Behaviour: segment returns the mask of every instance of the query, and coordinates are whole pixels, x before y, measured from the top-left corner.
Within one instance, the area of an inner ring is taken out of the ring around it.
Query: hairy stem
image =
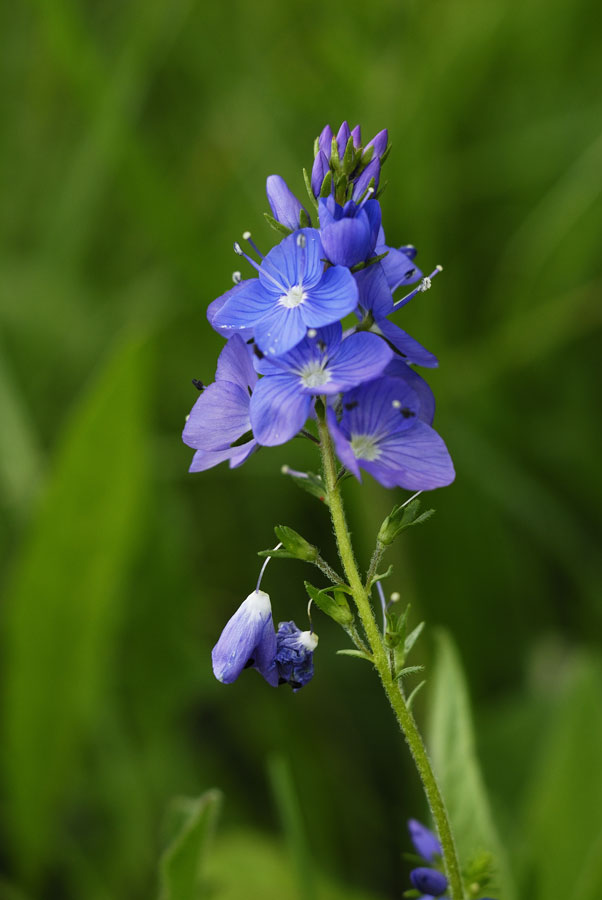
[[[360,576],[354,555],[337,478],[334,450],[323,412],[318,407],[318,427],[323,468],[333,526],[341,560],[373,658],[374,664],[415,763],[422,782],[441,844],[451,900],[465,900],[457,852],[445,804],[423,741],[398,683],[394,678],[388,653],[376,622],[368,594]]]

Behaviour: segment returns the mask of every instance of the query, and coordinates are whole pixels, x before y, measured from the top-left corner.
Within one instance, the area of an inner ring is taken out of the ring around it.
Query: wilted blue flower
[[[410,878],[413,885],[416,889],[421,891],[430,897],[440,897],[446,890],[448,885],[447,878],[440,872],[434,869],[424,867],[420,867],[412,870],[410,874]]]
[[[184,443],[196,450],[189,471],[194,472],[206,470],[228,459],[232,468],[240,466],[258,446],[256,441],[251,439],[237,446],[231,446],[252,430],[249,415],[250,392],[258,380],[251,361],[250,349],[239,335],[234,335],[228,342],[219,356],[215,382],[206,387],[196,401],[185,425],[182,436]]]
[[[384,341],[366,332],[353,334],[342,340],[342,325],[336,323],[321,329],[310,331],[307,337],[292,350],[276,358],[265,358],[255,363],[257,370],[264,375],[255,388],[250,404],[250,415],[254,436],[260,444],[272,446],[286,442],[298,433],[309,416],[314,395],[333,395],[380,375],[392,357],[392,352]]]
[[[275,659],[279,678],[279,684],[289,683],[295,692],[309,682],[313,676],[313,653],[318,643],[318,637],[313,632],[300,630],[293,621],[279,623],[277,635],[277,650]]]
[[[444,442],[424,419],[419,394],[401,377],[384,376],[362,385],[344,394],[342,398],[342,417],[339,423],[333,410],[328,409],[328,423],[339,458],[349,471],[361,480],[360,467],[366,469],[375,479],[388,488],[397,486],[412,490],[428,490],[450,484],[455,476],[453,465]]]
[[[279,678],[275,661],[277,649],[277,639],[273,624],[271,607],[269,595],[261,590],[255,590],[245,600],[227,623],[212,651],[212,659],[214,675],[220,681],[227,684],[232,683],[246,667],[255,667],[271,685],[276,686]]]
[[[350,200],[342,206],[336,202],[333,196],[319,199],[319,215],[321,240],[327,257],[333,265],[351,267],[366,260],[373,254],[381,224],[381,212],[379,202],[371,198],[359,205]]]
[[[274,218],[292,231],[296,231],[300,226],[300,215],[302,211],[309,215],[301,203],[292,192],[283,178],[278,175],[269,175],[265,186],[268,199]]]
[[[308,327],[321,327],[332,323],[352,312],[357,303],[357,286],[349,270],[337,264],[324,270],[323,259],[325,252],[317,229],[305,228],[285,238],[267,254],[259,265],[236,244],[235,250],[245,257],[258,271],[260,277],[243,281],[237,289],[229,291],[226,299],[215,312],[212,324],[219,329],[231,328],[240,332],[251,329],[257,346],[265,353],[271,355],[286,353],[302,340]]]

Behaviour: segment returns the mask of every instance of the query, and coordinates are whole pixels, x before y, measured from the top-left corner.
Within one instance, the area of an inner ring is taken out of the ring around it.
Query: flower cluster
[[[386,129],[363,146],[360,130],[343,123],[335,136],[328,125],[316,141],[312,175],[305,174],[309,200],[305,207],[278,174],[266,179],[271,222],[283,238],[264,257],[247,232],[248,253],[237,242],[233,248],[257,273],[247,279],[234,272],[234,287],[209,304],[208,321],[227,341],[219,358],[215,380],[199,396],[186,423],[182,439],[196,451],[190,469],[199,472],[228,459],[231,468],[239,466],[259,447],[281,445],[300,433],[316,414],[317,400],[325,409],[330,432],[342,465],[360,480],[362,468],[385,486],[427,491],[451,483],[455,470],[444,443],[432,427],[435,404],[429,386],[412,366],[435,367],[437,359],[391,319],[413,296],[429,288],[438,267],[426,278],[416,266],[413,246],[390,247],[385,242],[378,191],[381,171],[389,147]],[[410,284],[416,287],[397,301],[393,292]]]
[[[414,890],[406,893],[406,896],[414,896],[420,900],[445,900],[445,896],[448,886],[447,878],[440,870],[443,855],[442,848],[435,834],[418,821],[410,818],[408,825],[411,840],[416,852],[423,862],[428,864],[411,869],[410,878]],[[478,889],[478,885],[471,885],[472,890]],[[480,900],[492,900],[484,897]]]

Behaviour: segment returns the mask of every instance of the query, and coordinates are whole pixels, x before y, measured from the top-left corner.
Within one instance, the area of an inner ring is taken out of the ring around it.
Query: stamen
[[[267,565],[272,558],[271,556],[267,556],[261,568],[255,592],[259,592],[260,587],[263,575],[267,566]],[[283,545],[280,541],[273,550],[277,550]]]
[[[293,477],[305,479],[309,478],[308,474],[304,472],[295,470],[285,464],[281,468],[281,474],[285,475],[289,475]]]
[[[303,287],[303,282],[306,272],[306,264],[307,260],[306,247],[306,236],[301,233],[297,235],[296,242],[301,251],[301,263],[299,277],[299,288],[302,293]]]
[[[250,231],[245,231],[242,236],[244,240],[246,240],[259,256],[260,256],[263,260],[264,256],[259,249],[255,243],[252,239]]]
[[[278,289],[280,291],[285,291],[286,289],[282,284],[267,271],[266,260],[263,258],[263,265],[259,264],[246,253],[242,249],[238,242],[234,242],[233,247],[234,251],[237,255],[242,256],[259,272],[261,271],[265,277],[269,279]],[[275,270],[277,275],[278,274],[277,270]]]
[[[377,581],[376,584],[377,590],[381,603],[382,612],[383,618],[383,635],[386,630],[386,612],[387,606],[383,588],[380,581]]]
[[[314,339],[317,335],[317,331],[315,328],[312,328],[308,329],[307,334],[306,336],[311,339]]]
[[[418,293],[427,291],[431,286],[432,279],[443,270],[443,266],[437,265],[433,271],[427,276],[425,276],[416,288],[408,294],[395,303],[392,311],[395,312],[403,306]]]
[[[392,402],[392,406],[397,409],[401,407],[401,401],[397,400],[393,400]]]
[[[235,285],[239,284],[242,280],[242,276],[240,271],[234,271],[232,274],[232,280]]]
[[[203,382],[199,379],[193,378],[192,383],[199,392],[202,392],[205,388],[205,386]]]
[[[393,603],[398,603],[401,598],[401,596],[399,592],[396,591],[391,593],[390,598],[390,602]]]

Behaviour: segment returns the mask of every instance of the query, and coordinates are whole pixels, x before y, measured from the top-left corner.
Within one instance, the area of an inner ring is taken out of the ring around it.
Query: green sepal
[[[387,146],[381,155],[380,159],[381,165],[381,170],[384,163],[387,159],[391,151],[392,145],[390,142],[387,145]]]
[[[314,147],[313,145],[314,153],[314,160],[317,156],[319,151],[319,137],[316,137],[314,141]]]
[[[342,161],[342,169],[345,174],[350,175],[355,165],[355,155],[353,138],[351,135],[347,142]]]
[[[373,662],[373,659],[371,655],[363,651],[354,649],[343,649],[336,651],[336,654],[364,659],[370,662]]]
[[[406,505],[395,506],[391,512],[382,523],[377,538],[379,542],[386,546],[390,545],[403,530],[414,525],[421,524],[426,521],[433,515],[435,511],[430,509],[418,515],[421,503],[419,499],[417,498]]]
[[[323,589],[317,589],[310,582],[304,582],[307,593],[313,602],[326,614],[339,624],[346,628],[350,626],[354,621],[354,617],[342,590],[335,589],[331,587]],[[334,591],[333,596],[328,592]]]
[[[304,208],[301,208],[299,212],[299,222],[300,228],[306,228],[312,225],[310,216]]]
[[[331,154],[330,159],[331,165],[336,171],[340,171],[341,162],[338,151],[338,146],[336,136],[333,135],[331,143]]]
[[[270,214],[264,212],[264,215],[269,225],[277,232],[282,235],[287,236],[293,233],[291,229],[279,222]]]
[[[405,640],[404,645],[404,653],[406,657],[411,651],[422,632],[425,626],[425,622],[420,622],[412,631]]]
[[[330,195],[331,191],[332,183],[332,171],[329,170],[324,177],[321,187],[319,197],[322,198],[326,198]]]
[[[308,477],[301,477],[290,473],[283,468],[283,473],[289,476],[298,487],[315,497],[322,502],[329,506],[329,501],[326,487],[321,477],[315,473],[309,472],[303,473]]]
[[[484,889],[489,893],[493,884],[497,881],[497,877],[495,860],[493,854],[488,851],[484,850],[479,852],[476,856],[469,860],[468,864],[465,869],[465,877],[466,883],[470,886],[468,890],[468,895],[470,899],[482,896]]]
[[[422,664],[417,666],[411,666],[405,667],[395,672],[395,678],[397,679],[405,677],[412,674],[415,674],[424,670],[425,667]]]
[[[412,691],[406,700],[406,705],[410,710],[415,698],[419,692],[426,683],[426,680],[422,680]]]
[[[314,207],[318,211],[318,205],[312,189],[311,180],[306,168],[303,168],[303,175],[306,189],[310,202]],[[311,227],[311,220],[308,226],[303,225],[300,227]],[[300,217],[301,219],[301,212]]]
[[[297,558],[309,562],[315,562],[319,555],[319,549],[311,544],[293,529],[287,526],[280,525],[273,528],[277,538],[283,545],[285,550],[289,552],[293,558]]]
[[[363,151],[361,158],[361,164],[362,168],[366,168],[369,163],[372,159],[374,152],[374,146],[370,146]]]
[[[385,572],[375,574],[372,578],[368,589],[370,589],[377,581],[381,581],[387,578],[392,574],[393,570],[393,565],[391,564]]]
[[[383,259],[388,255],[389,251],[388,250],[384,252],[371,258],[366,261],[363,261],[352,266],[350,270],[353,273],[361,270],[375,264]]]

